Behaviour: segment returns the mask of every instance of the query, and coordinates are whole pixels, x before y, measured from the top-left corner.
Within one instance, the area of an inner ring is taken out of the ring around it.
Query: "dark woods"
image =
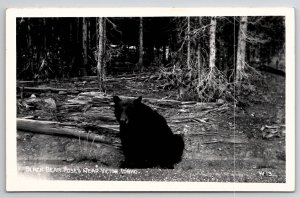
[[[22,80],[35,80],[62,79],[79,76],[98,75],[99,85],[103,91],[106,86],[102,86],[105,76],[123,73],[157,72],[157,79],[162,81],[163,89],[177,89],[179,93],[179,98],[183,98],[187,95],[193,99],[204,101],[211,101],[218,98],[227,99],[232,91],[232,83],[237,82],[247,85],[257,74],[256,69],[263,66],[269,66],[276,57],[276,70],[285,70],[279,66],[280,57],[284,57],[285,39],[285,22],[284,17],[277,17],[270,16],[266,17],[167,17],[103,18],[17,18],[17,79]]]
[[[99,20],[96,18],[17,18],[17,43],[18,79],[25,79],[61,78],[96,74],[97,56],[99,36]],[[125,72],[130,72],[136,69],[135,66],[139,60],[138,50],[139,46],[139,30],[140,18],[105,18],[105,45],[106,53],[104,59],[108,65],[107,70],[112,70],[116,67],[126,65]],[[171,18],[149,18],[143,20],[144,35],[143,40],[145,54],[143,62],[146,68],[149,64],[159,57],[162,58],[163,49],[171,42],[172,33]],[[122,72],[122,68],[118,69]]]

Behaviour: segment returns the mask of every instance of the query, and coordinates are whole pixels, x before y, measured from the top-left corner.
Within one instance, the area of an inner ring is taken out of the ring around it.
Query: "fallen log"
[[[50,121],[41,121],[37,120],[23,119],[17,118],[17,129],[21,131],[25,131],[29,132],[45,134],[50,135],[56,135],[74,137],[81,139],[79,140],[84,140],[97,142],[117,148],[121,147],[120,146],[120,143],[116,143],[118,142],[112,140],[112,138],[104,135],[100,135],[92,133],[87,133],[85,129],[82,129],[78,127],[56,122]],[[110,129],[106,127],[105,130],[112,130]],[[97,128],[101,130],[101,127]]]
[[[223,105],[222,103],[202,103],[195,101],[181,101],[170,99],[163,99],[149,98],[145,98],[143,97],[142,101],[148,103],[157,105],[170,106],[181,106],[184,108],[202,108],[202,110],[204,110],[214,108]],[[112,101],[112,95],[109,95],[102,92],[83,92],[78,95],[78,99],[79,97],[82,101],[84,96],[85,97],[92,98],[92,102],[105,103],[113,102]],[[120,95],[119,97],[123,100],[129,99],[130,100],[136,99],[137,97],[128,96],[124,96]],[[77,99],[73,99],[74,102]]]
[[[84,76],[80,77],[76,77],[70,78],[70,81],[77,81],[75,82],[82,81],[90,81],[97,80],[97,76]]]
[[[97,88],[85,88],[67,89],[61,88],[43,87],[17,87],[17,89],[22,91],[23,92],[43,93],[48,92],[58,93],[61,92],[72,94],[81,93],[79,92],[96,91],[100,90]]]
[[[183,111],[188,111],[188,109],[196,109],[204,113],[204,109],[205,110],[212,111],[211,109],[214,109],[221,106],[223,104],[219,103],[201,103],[194,101],[184,101],[184,102],[176,100],[168,99],[145,98],[143,98],[142,101],[156,109],[177,108],[181,108],[186,109]],[[103,107],[105,106],[110,107],[114,104],[113,101],[113,96],[111,95],[106,94],[102,92],[82,92],[75,98],[70,99],[65,103],[61,107],[67,111],[68,108],[78,107],[78,105],[80,106],[84,106],[89,105],[89,109],[91,107]],[[127,99],[132,100],[137,98],[138,97],[126,96],[119,96],[122,100],[126,100]]]
[[[116,118],[114,116],[110,116],[100,115],[100,113],[98,112],[86,112],[82,115],[85,117],[92,120],[99,120],[105,122],[117,122]]]
[[[145,79],[149,77],[147,76],[143,76],[136,74],[131,74],[129,75],[121,75],[113,77],[106,77],[104,80],[104,82],[108,82],[124,80],[128,80],[141,79]],[[84,76],[80,77],[74,77],[69,80],[76,81],[95,81],[97,80],[97,76]]]
[[[260,66],[255,69],[265,72],[267,72],[278,75],[285,77],[285,72],[281,70],[279,70],[275,68],[265,65],[262,65]]]
[[[25,91],[30,92],[57,92],[57,93],[61,91],[65,91],[65,92],[69,91],[67,89],[59,88],[43,87],[22,87],[22,91],[27,92]]]
[[[80,101],[84,100],[83,99],[82,96],[88,97],[87,98],[88,101],[88,98],[92,98],[92,101],[89,103],[102,104],[108,104],[112,102],[113,100],[112,101],[113,96],[111,95],[107,95],[101,92],[84,92],[79,94]],[[180,101],[170,99],[166,100],[166,99],[145,98],[143,98],[143,102],[159,105],[166,106],[171,106],[171,107],[180,105],[183,103]],[[126,100],[127,99],[132,100],[137,98],[138,97],[126,96],[119,96],[122,100]],[[77,100],[76,99],[72,99],[71,103],[72,101],[73,103]]]
[[[49,83],[48,81],[17,81],[17,86],[21,87],[26,86],[26,87],[29,86],[37,86],[42,84]]]

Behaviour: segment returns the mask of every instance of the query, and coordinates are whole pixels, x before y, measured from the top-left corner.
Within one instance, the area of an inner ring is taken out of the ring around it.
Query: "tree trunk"
[[[88,23],[87,18],[84,17],[83,19],[82,26],[82,41],[83,57],[83,65],[85,68],[88,62],[88,49],[87,45],[88,35],[87,28],[88,30],[87,23]]]
[[[154,54],[155,50],[154,44],[151,44],[148,51],[149,53],[149,57],[152,63],[153,61],[154,63],[155,57],[155,52]]]
[[[74,36],[73,32],[74,30],[72,21],[69,25],[69,38],[68,42],[72,42],[74,40]]]
[[[139,30],[139,62],[138,60],[139,70],[142,71],[143,71],[143,19],[144,18],[140,17]]]
[[[33,53],[32,41],[31,34],[30,19],[28,19],[27,32],[27,43],[29,54],[31,54],[32,56]],[[34,73],[34,64],[32,63],[36,60],[33,60],[33,57],[31,57],[29,61],[31,72],[33,75]]]
[[[190,17],[187,17],[187,66],[189,70],[190,68],[190,64],[191,54],[191,50],[190,52],[191,48],[191,44],[190,33]]]
[[[211,19],[210,30],[210,35],[209,44],[210,48],[209,61],[209,67],[210,69],[214,69],[215,68],[216,52],[216,45],[215,41],[216,33],[216,26],[217,20],[216,22],[216,17],[212,17]]]
[[[91,21],[90,17],[88,21],[87,19],[87,57],[90,51],[91,48],[92,50],[91,42],[92,44],[91,39]]]
[[[80,36],[80,27],[81,21],[79,17],[77,17],[76,20],[76,27],[75,25],[76,31],[76,43],[79,44],[80,40],[79,42]]]
[[[163,45],[163,53],[162,62],[164,66],[166,63],[166,45]]]
[[[242,80],[244,71],[245,73],[245,67],[246,61],[245,63],[246,57],[246,46],[247,28],[247,16],[242,16],[240,22],[240,26],[238,38],[237,58],[236,69],[236,80],[238,81]]]
[[[200,37],[198,41],[197,56],[198,62],[197,60],[198,64],[198,82],[200,85],[201,79],[202,66],[201,51],[201,34]],[[199,28],[203,27],[202,26],[202,20],[200,16],[199,18]]]
[[[103,57],[104,55],[103,60],[103,78],[104,80],[107,73],[107,66],[106,61],[107,63],[106,54],[106,43],[107,39],[106,28],[106,18],[103,18]]]
[[[103,83],[104,79],[104,63],[103,65],[104,59],[103,61],[104,57],[104,21],[103,17],[99,17],[101,18],[98,18],[98,37],[99,37],[98,41],[98,45],[97,62],[97,70],[98,82],[98,86],[100,91],[104,91],[104,87]]]
[[[54,122],[50,121],[43,121],[17,118],[17,129],[22,131],[26,131],[36,133],[52,135],[65,136],[79,138],[82,140],[90,141],[93,142],[97,142],[119,148],[121,145],[112,141],[115,139],[117,138],[107,137],[103,135],[99,135],[94,133],[88,133],[85,129],[74,126],[69,126],[63,123]],[[103,127],[98,125],[97,129],[100,129],[102,133],[102,131],[108,131],[110,135],[111,134],[115,134],[118,132],[114,129],[112,129],[105,126]]]
[[[55,32],[55,26],[56,22],[55,18],[51,18],[51,41],[49,42],[54,43],[56,43],[57,42]]]
[[[47,45],[47,38],[46,34],[47,36],[47,31],[46,26],[47,28],[46,18],[44,18],[43,21],[44,30],[43,41],[43,50],[46,55]]]

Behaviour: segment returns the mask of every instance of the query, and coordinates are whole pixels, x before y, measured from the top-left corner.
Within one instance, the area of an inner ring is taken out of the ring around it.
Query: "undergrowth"
[[[156,79],[160,85],[158,88],[165,90],[177,90],[177,99],[182,100],[195,100],[201,102],[215,102],[219,100],[230,102],[234,101],[238,102],[236,98],[247,96],[256,92],[256,87],[255,85],[264,83],[264,79],[262,75],[254,68],[248,65],[246,67],[244,71],[240,73],[243,77],[238,81],[228,80],[233,78],[231,78],[217,68],[202,68],[200,73],[197,68],[193,67],[189,69],[178,64],[174,64],[173,66],[169,67],[161,67],[158,72],[157,77],[151,79]]]

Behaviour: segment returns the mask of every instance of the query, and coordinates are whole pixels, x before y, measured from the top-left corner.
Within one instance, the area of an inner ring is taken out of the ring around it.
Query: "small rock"
[[[59,91],[58,94],[60,95],[64,95],[68,93],[65,91]]]
[[[226,102],[222,99],[218,99],[217,102],[217,103],[224,104]]]
[[[50,98],[46,99],[43,101],[45,102],[47,107],[51,109],[56,109],[56,103],[54,99]]]

